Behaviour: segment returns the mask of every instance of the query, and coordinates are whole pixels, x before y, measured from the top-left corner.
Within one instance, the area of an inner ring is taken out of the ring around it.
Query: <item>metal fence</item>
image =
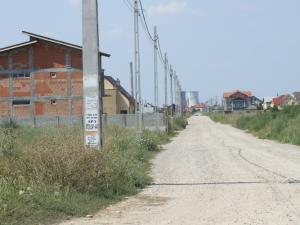
[[[24,117],[4,118],[0,118],[0,125],[11,120],[17,124],[22,126],[37,127],[51,127],[72,126],[76,125],[83,126],[83,116],[72,116],[68,117],[58,116],[36,116],[34,117]],[[117,126],[134,129],[136,126],[136,114],[124,114],[108,115],[104,114],[102,118],[104,126]],[[145,129],[152,130],[156,130],[156,119],[155,114],[149,113],[142,115],[143,127]],[[158,126],[161,131],[165,131],[167,128],[167,120],[164,114],[158,114],[159,120]]]

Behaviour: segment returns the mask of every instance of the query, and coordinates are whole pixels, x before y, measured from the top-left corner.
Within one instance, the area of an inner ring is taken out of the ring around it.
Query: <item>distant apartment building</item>
[[[229,92],[225,92],[223,95],[223,101],[224,111],[226,112],[230,112],[244,110],[248,110],[257,109],[257,106],[261,104],[262,102],[261,100],[254,96],[253,96],[251,91],[243,91],[237,90],[235,91]]]
[[[23,33],[29,36],[30,41],[0,49],[0,117],[19,117],[42,116],[82,116],[83,110],[83,84],[82,61],[82,47],[62,41],[23,31]],[[128,113],[133,110],[131,105],[133,100],[121,86],[116,85],[112,78],[108,77],[102,86],[106,86],[108,90],[104,93],[107,97],[104,101],[104,113]],[[99,53],[101,57],[110,57],[110,55],[105,53]]]
[[[199,102],[199,92],[197,91],[188,91],[190,92],[186,92],[186,99],[187,105],[189,108],[193,106],[198,104]]]

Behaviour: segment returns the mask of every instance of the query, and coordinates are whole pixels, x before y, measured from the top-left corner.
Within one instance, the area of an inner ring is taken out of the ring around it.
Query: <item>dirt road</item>
[[[153,172],[155,184],[145,190],[137,196],[110,207],[96,215],[91,219],[86,218],[69,221],[60,225],[119,225],[123,224],[142,225],[165,225],[169,224],[180,225],[229,225],[233,224],[242,225],[285,225],[289,224],[300,225],[300,148],[290,145],[279,144],[271,141],[257,139],[250,135],[226,125],[216,124],[206,117],[199,116],[191,118],[189,127],[185,130],[169,144],[165,146],[166,150],[159,154],[154,161]]]

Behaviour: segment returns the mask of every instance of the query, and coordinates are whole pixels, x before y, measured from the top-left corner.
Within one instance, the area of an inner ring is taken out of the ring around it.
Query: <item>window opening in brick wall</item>
[[[30,100],[13,100],[12,104],[13,102],[13,105],[29,105],[30,104]]]
[[[13,78],[30,78],[31,77],[30,73],[15,73],[14,75],[13,73]]]
[[[56,105],[57,102],[56,99],[51,99],[50,101],[51,105]]]
[[[50,77],[53,79],[55,79],[57,76],[56,72],[50,72]]]

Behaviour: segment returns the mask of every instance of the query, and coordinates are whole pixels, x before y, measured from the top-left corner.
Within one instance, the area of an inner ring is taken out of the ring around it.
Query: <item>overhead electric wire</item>
[[[160,40],[158,37],[158,45],[159,55],[161,60],[164,65],[166,62],[163,56],[162,50],[161,49]]]
[[[149,40],[149,43],[152,47],[153,45],[154,41],[155,42],[153,38],[152,40],[152,37],[148,35],[148,32],[146,26],[144,22],[141,22],[141,24],[145,32],[147,40]]]
[[[159,39],[159,37],[157,37],[157,40],[152,36],[150,31],[149,28],[144,11],[143,5],[141,0],[138,0],[138,1],[140,5],[140,9],[141,13],[139,13],[140,18],[141,16],[142,21],[141,23],[143,28],[145,32],[147,37],[148,37],[151,42],[151,46],[156,40],[158,43],[159,57],[162,63],[165,64],[165,60],[163,56],[162,50],[161,49],[161,45]],[[134,11],[134,7],[130,1],[128,0],[123,0],[123,1],[126,6],[130,11]]]
[[[123,0],[123,2],[127,8],[131,11],[134,11],[134,7],[133,6],[129,1],[130,0]]]
[[[129,1],[131,0],[126,0],[129,6],[133,9],[134,9],[134,5]]]
[[[152,36],[149,30],[148,26],[144,12],[143,6],[141,0],[139,0],[140,5],[141,9],[140,9],[142,13],[142,18],[144,22],[146,28],[146,32],[147,32],[149,36],[152,41],[156,41]]]

